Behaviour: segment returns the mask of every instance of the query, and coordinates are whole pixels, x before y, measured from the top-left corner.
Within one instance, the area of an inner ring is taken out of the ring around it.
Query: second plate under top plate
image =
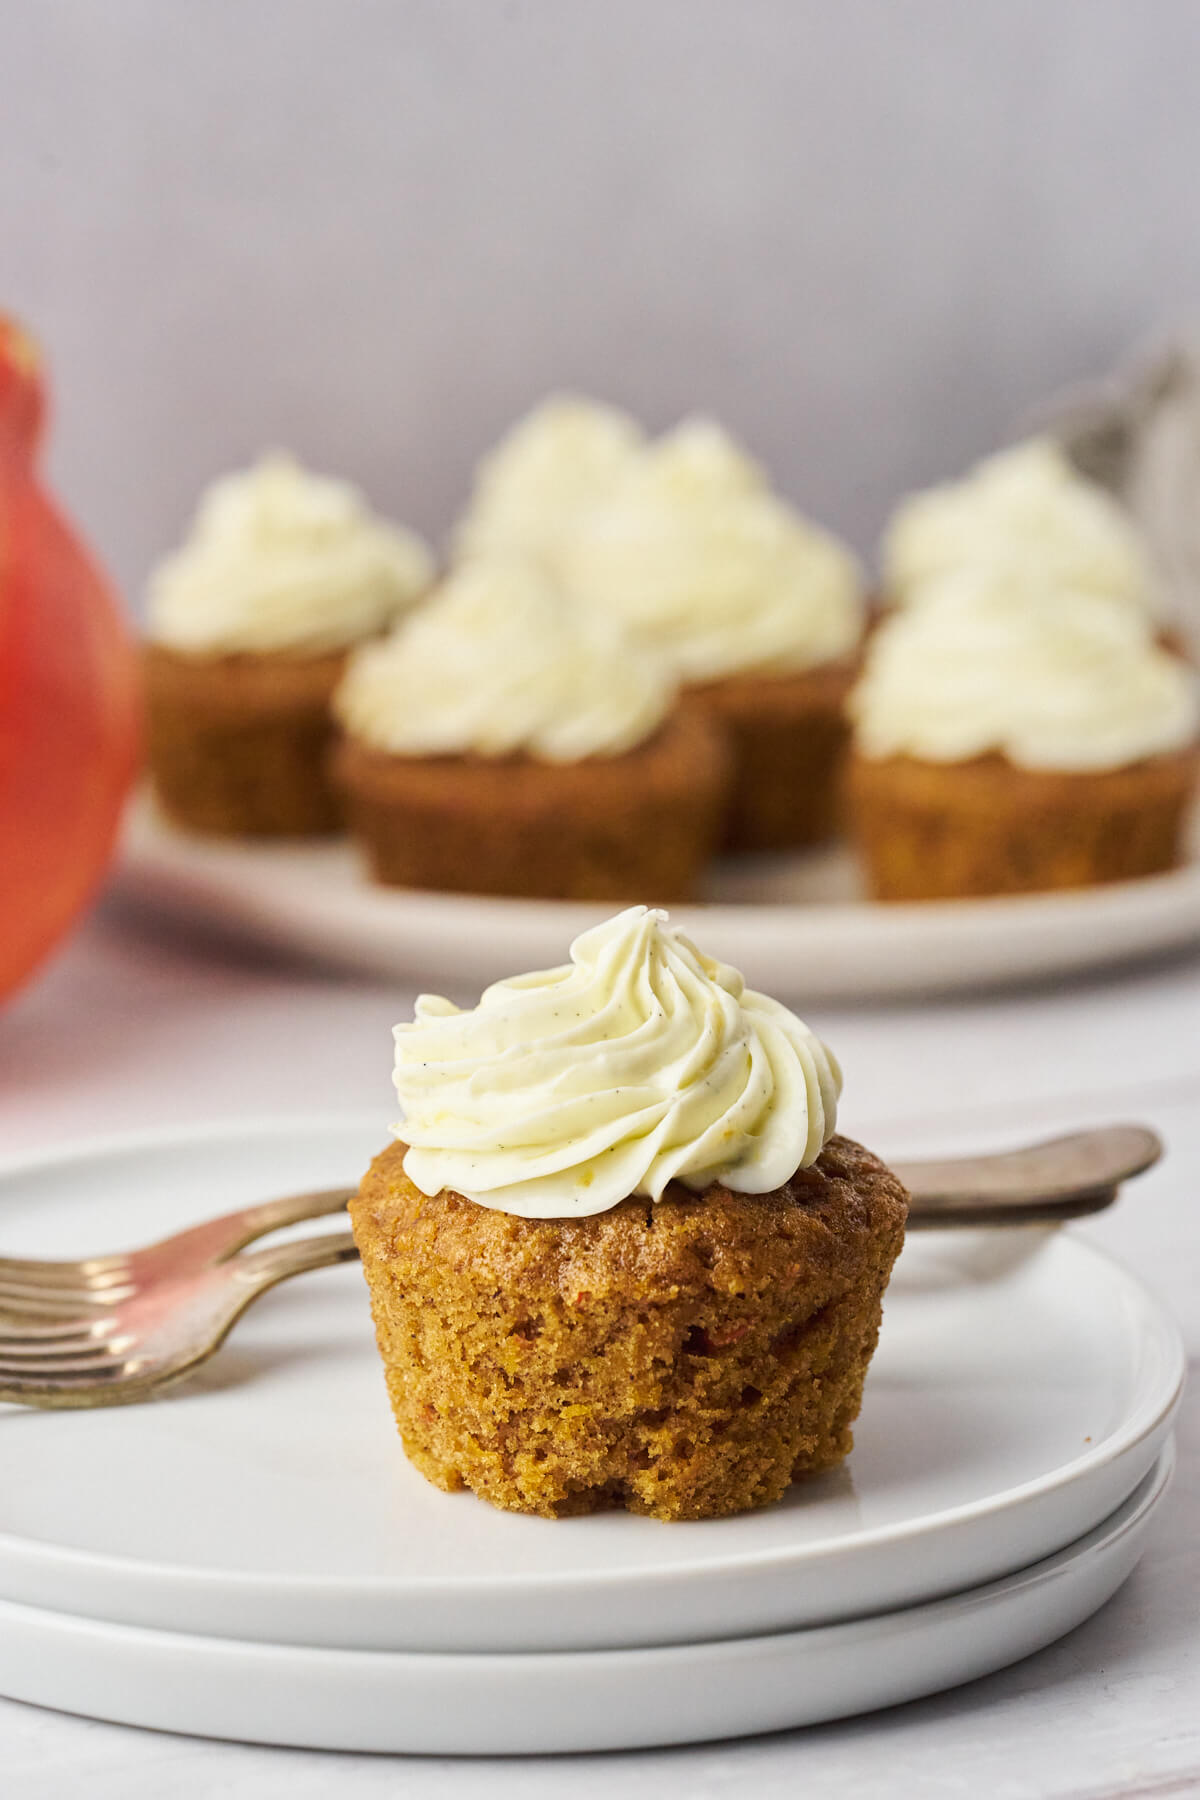
[[[794,1489],[780,1506],[732,1519],[670,1526],[618,1513],[555,1522],[519,1517],[429,1487],[405,1460],[387,1408],[360,1271],[350,1267],[306,1277],[263,1299],[216,1359],[185,1388],[151,1405],[79,1414],[11,1412],[3,1423],[21,1480],[0,1485],[0,1599],[158,1629],[331,1647],[433,1651],[586,1650],[764,1633],[877,1613],[988,1581],[1056,1551],[1113,1511],[1149,1469],[1168,1430],[1184,1367],[1176,1331],[1132,1277],[1068,1232],[941,1233],[910,1242],[895,1272],[853,1455],[842,1469]],[[352,1182],[387,1137],[384,1121],[344,1119],[130,1138],[82,1154],[0,1167],[0,1249],[16,1254],[75,1255],[144,1242],[224,1208],[300,1188]]]

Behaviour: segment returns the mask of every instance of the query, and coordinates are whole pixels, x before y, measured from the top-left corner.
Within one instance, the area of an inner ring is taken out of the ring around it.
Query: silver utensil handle
[[[1067,1135],[1011,1151],[978,1156],[894,1163],[894,1171],[911,1193],[910,1227],[917,1228],[956,1224],[984,1224],[1070,1218],[1098,1210],[1112,1202],[1119,1184],[1145,1171],[1160,1159],[1164,1147],[1155,1132],[1141,1125],[1115,1125]]]

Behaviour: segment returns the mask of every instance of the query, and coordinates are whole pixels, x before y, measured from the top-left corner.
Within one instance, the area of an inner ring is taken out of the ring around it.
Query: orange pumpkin
[[[10,992],[37,966],[80,914],[97,889],[111,856],[122,804],[138,761],[137,661],[123,615],[103,577],[37,479],[36,459],[45,411],[45,393],[39,352],[18,326],[0,316],[0,997]]]

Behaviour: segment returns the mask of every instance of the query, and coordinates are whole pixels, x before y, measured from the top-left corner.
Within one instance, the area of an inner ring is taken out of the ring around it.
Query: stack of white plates
[[[909,1243],[894,1276],[853,1455],[843,1469],[796,1488],[780,1506],[730,1520],[668,1526],[618,1513],[553,1522],[517,1517],[429,1488],[405,1461],[388,1414],[359,1270],[345,1267],[304,1278],[262,1300],[215,1361],[186,1387],[152,1405],[79,1414],[30,1413],[9,1418],[11,1476],[0,1488],[0,1693],[70,1711],[163,1729],[305,1747],[476,1754],[622,1748],[770,1730],[833,1718],[923,1695],[997,1669],[1068,1632],[1106,1600],[1133,1568],[1171,1471],[1170,1427],[1184,1366],[1175,1329],[1129,1274],[1067,1232],[929,1233]],[[0,1249],[12,1254],[77,1254],[137,1243],[260,1196],[353,1179],[382,1139],[377,1122],[339,1121],[124,1140],[58,1161],[7,1163],[0,1172]]]

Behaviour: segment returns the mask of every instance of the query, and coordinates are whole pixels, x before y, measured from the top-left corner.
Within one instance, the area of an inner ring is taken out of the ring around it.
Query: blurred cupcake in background
[[[329,705],[350,646],[381,633],[426,590],[434,574],[431,553],[418,536],[374,517],[356,488],[308,472],[286,455],[274,454],[215,483],[202,499],[186,543],[156,570],[150,582],[145,668],[148,757],[157,797],[171,819],[194,830],[241,835],[315,834],[337,828],[340,816],[325,766],[333,731]]]
[[[639,644],[670,662],[691,696],[728,732],[735,758],[735,781],[727,830],[729,846],[749,850],[792,848],[822,841],[836,825],[839,771],[848,732],[842,712],[864,627],[863,576],[853,555],[831,535],[804,520],[771,491],[765,472],[714,422],[688,421],[630,460],[607,500],[580,518],[564,550],[565,586],[592,615],[613,619]]]
[[[384,640],[354,653],[333,702],[344,733],[333,762],[350,826],[377,880],[389,884],[474,893],[587,900],[645,896],[657,900],[687,895],[715,846],[726,801],[729,761],[722,733],[701,710],[678,706],[676,681],[659,661],[623,640],[607,619],[578,612],[534,561],[477,557],[453,572],[430,602]]]
[[[1078,472],[1060,446],[1048,438],[1034,438],[986,459],[961,479],[912,495],[898,506],[886,530],[882,548],[883,597],[888,604],[906,606],[922,600],[946,576],[965,570],[997,570],[1008,577],[1007,592],[1018,595],[1024,582],[1036,582],[1043,599],[1051,602],[1059,589],[1072,596],[1095,594],[1123,604],[1139,617],[1158,621],[1164,610],[1146,549],[1130,515],[1110,494]]]
[[[578,396],[552,396],[516,424],[479,464],[468,509],[455,529],[454,548],[457,557],[484,555],[520,556],[537,562],[555,576],[561,575],[563,547],[584,517],[609,494],[643,447],[644,435],[638,423],[621,411]]]
[[[848,703],[856,730],[848,790],[855,836],[875,898],[899,900],[977,896],[1084,886],[1163,873],[1181,861],[1186,810],[1196,784],[1200,714],[1193,671],[1156,642],[1150,627],[1125,598],[1030,581],[1025,574],[995,567],[958,571],[925,588],[921,602],[887,617],[872,637],[864,672]]]

